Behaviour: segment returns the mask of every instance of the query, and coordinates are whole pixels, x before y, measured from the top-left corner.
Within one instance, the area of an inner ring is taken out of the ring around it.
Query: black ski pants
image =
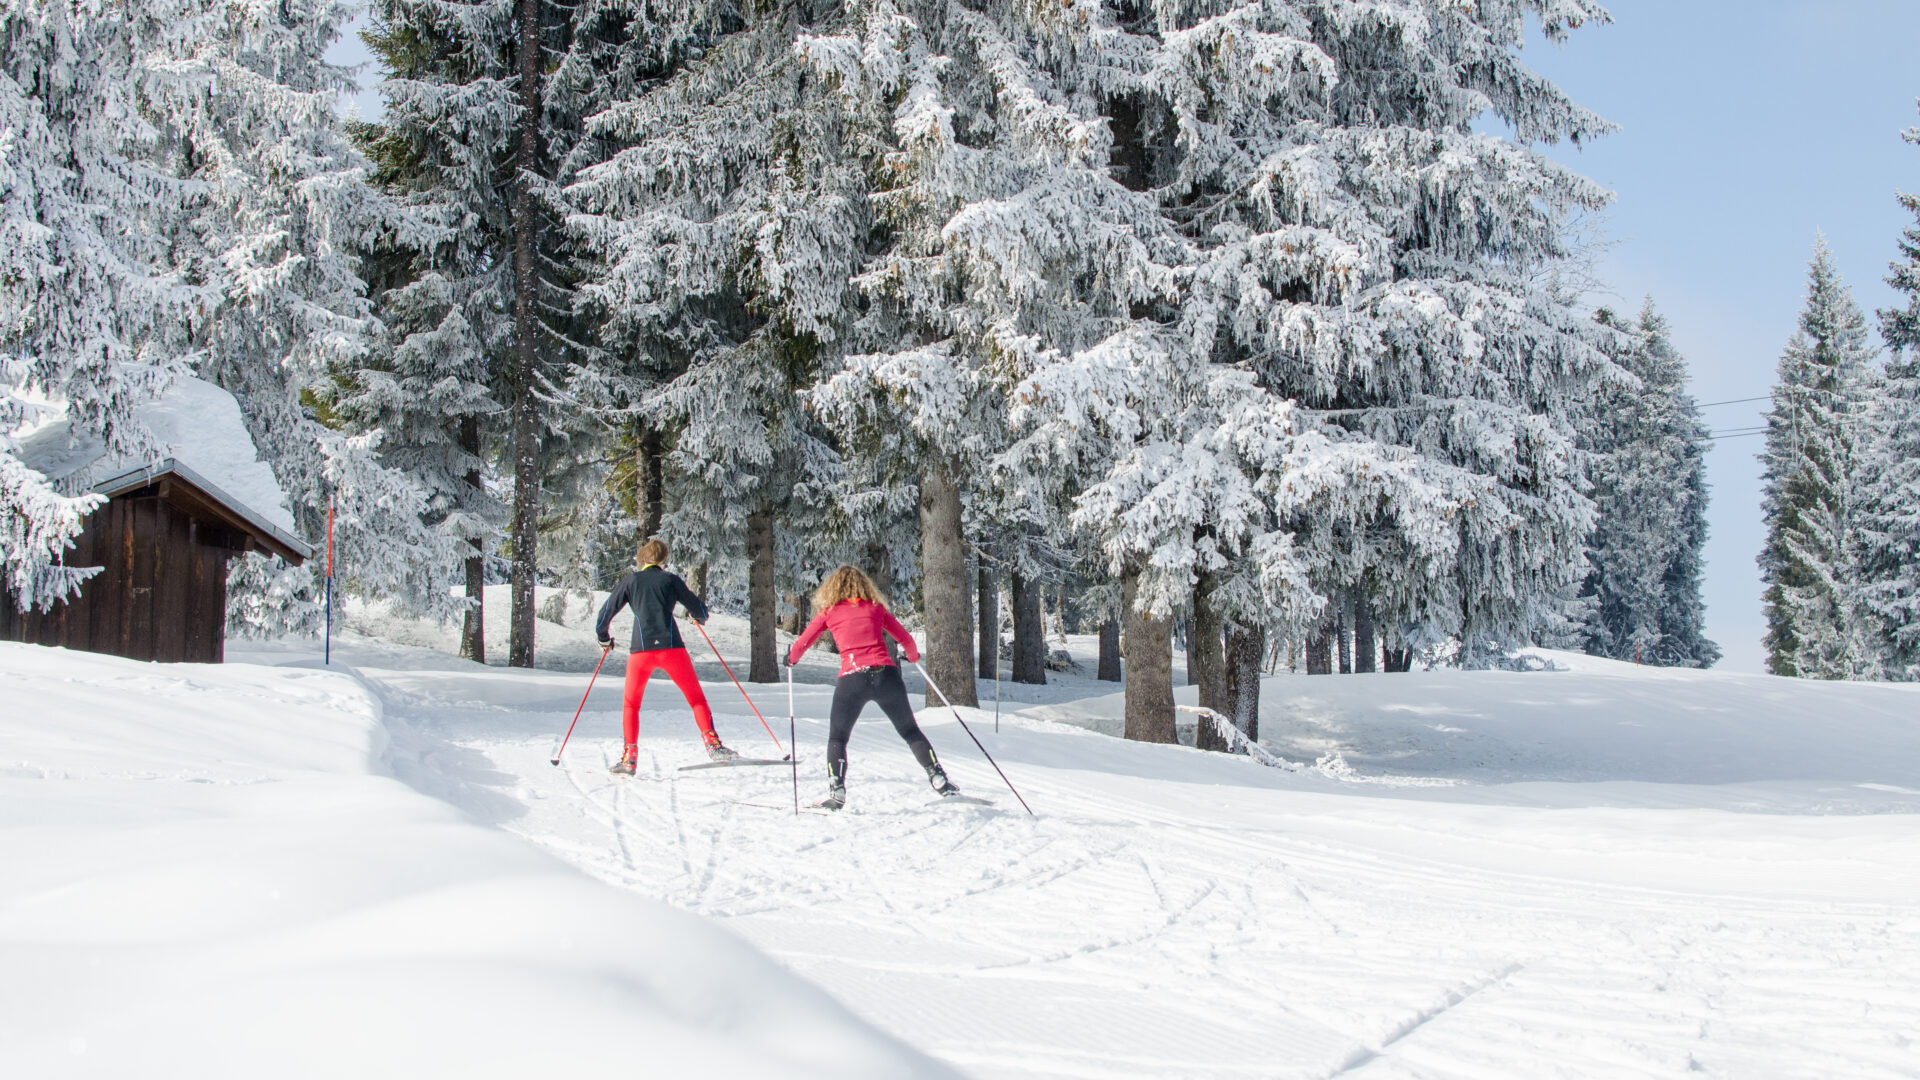
[[[870,701],[880,706],[923,768],[934,766],[935,758],[930,744],[917,724],[908,700],[908,695],[900,669],[894,665],[883,665],[853,671],[838,678],[831,709],[831,724],[827,747],[827,761],[831,775],[844,778],[846,774],[846,748],[851,732],[863,709]]]

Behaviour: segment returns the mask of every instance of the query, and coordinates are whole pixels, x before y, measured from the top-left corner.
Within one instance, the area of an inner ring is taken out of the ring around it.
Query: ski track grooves
[[[1648,1076],[1779,1074],[1782,1053],[1802,1053],[1800,1075],[1911,1077],[1913,1045],[1885,1033],[1920,1030],[1920,923],[1912,909],[1675,893],[1457,866],[1436,857],[1390,855],[1285,824],[1249,828],[1195,806],[1144,799],[1138,777],[1026,766],[1018,777],[1040,817],[994,808],[927,807],[916,767],[880,724],[855,735],[861,768],[848,809],[836,814],[742,813],[741,805],[787,812],[791,794],[786,770],[677,771],[700,753],[686,714],[669,711],[641,743],[651,773],[624,781],[590,775],[610,764],[548,766],[543,714],[519,725],[388,691],[389,710],[421,733],[482,753],[526,811],[503,826],[605,880],[714,918],[905,1040],[985,1078],[1257,1078]],[[954,756],[948,765],[969,792],[995,779],[982,761]],[[1829,1038],[1808,1058],[1805,1046],[1822,1029],[1855,1034]],[[802,741],[823,737],[819,720],[801,720]],[[582,730],[610,730],[606,714],[584,718]]]

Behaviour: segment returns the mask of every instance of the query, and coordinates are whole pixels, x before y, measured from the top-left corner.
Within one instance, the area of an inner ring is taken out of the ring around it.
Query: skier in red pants
[[[596,636],[605,649],[613,646],[609,623],[622,607],[631,606],[634,615],[622,710],[624,749],[621,761],[610,770],[616,775],[634,775],[637,758],[638,715],[647,683],[655,669],[663,669],[691,706],[710,758],[717,761],[734,759],[740,755],[723,745],[712,724],[712,714],[673,616],[675,604],[683,605],[696,622],[704,624],[709,614],[705,606],[679,576],[663,568],[669,552],[665,542],[649,538],[637,551],[638,570],[626,576],[612,591],[595,621]]]

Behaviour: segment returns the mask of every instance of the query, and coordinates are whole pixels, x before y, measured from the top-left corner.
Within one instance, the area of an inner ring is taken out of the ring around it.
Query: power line
[[[1695,405],[1694,408],[1701,409],[1726,405],[1746,403],[1771,400],[1771,394],[1763,396],[1729,400]]]

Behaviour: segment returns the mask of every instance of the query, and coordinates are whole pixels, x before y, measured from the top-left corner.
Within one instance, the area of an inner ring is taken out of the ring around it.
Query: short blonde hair
[[[648,538],[638,546],[636,557],[637,565],[644,567],[651,564],[664,566],[669,555],[669,547],[662,541],[655,538]]]
[[[813,601],[813,609],[816,614],[846,600],[862,600],[876,604],[885,604],[881,594],[871,579],[860,569],[850,565],[842,565],[827,576],[815,594]]]

